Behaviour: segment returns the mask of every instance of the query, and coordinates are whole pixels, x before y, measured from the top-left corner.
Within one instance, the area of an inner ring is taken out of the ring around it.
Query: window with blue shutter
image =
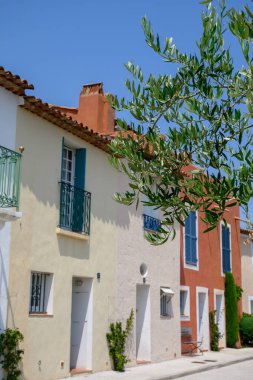
[[[193,266],[197,266],[197,215],[195,211],[191,211],[188,217],[186,218],[185,223],[185,263]]]
[[[226,225],[222,224],[222,269],[223,273],[230,272],[231,272],[231,261],[230,256],[231,251],[230,246],[230,228],[225,226]]]
[[[61,185],[60,204],[60,227],[68,229],[74,232],[80,233],[89,234],[90,224],[90,206],[91,194],[85,191],[85,178],[86,156],[86,149],[73,149],[66,146],[63,138],[62,149]]]

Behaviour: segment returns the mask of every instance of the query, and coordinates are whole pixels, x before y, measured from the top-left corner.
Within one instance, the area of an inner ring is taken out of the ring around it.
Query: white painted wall
[[[143,279],[140,273],[140,264],[145,263],[148,268],[148,274],[146,278],[146,285],[149,285],[150,311],[151,361],[156,362],[164,360],[172,359],[181,355],[180,314],[180,240],[179,228],[177,225],[177,233],[175,239],[166,243],[161,246],[153,246],[148,243],[144,236],[143,221],[143,205],[141,204],[136,212],[135,206],[128,207],[122,205],[118,205],[118,242],[117,283],[117,304],[116,319],[124,323],[132,308],[135,313],[134,331],[128,342],[128,355],[131,360],[128,365],[136,365],[136,286],[143,284]],[[160,287],[169,287],[176,293],[170,302],[170,316],[166,317],[160,316]],[[128,182],[125,176],[119,174],[118,181],[118,191],[123,191],[127,189]],[[148,212],[147,207],[144,212]]]
[[[15,150],[16,144],[16,129],[17,107],[24,100],[18,96],[13,94],[0,86],[0,145],[10,149]],[[8,299],[9,267],[10,245],[11,222],[3,221],[0,220],[0,330],[4,329],[6,326],[7,311]]]

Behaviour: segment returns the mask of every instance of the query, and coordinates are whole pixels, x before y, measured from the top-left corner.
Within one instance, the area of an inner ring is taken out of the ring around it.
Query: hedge
[[[238,316],[237,301],[237,296],[236,287],[233,275],[230,271],[225,274],[225,297],[226,319],[226,334],[227,346],[233,348],[238,340],[239,326]]]
[[[240,333],[243,344],[247,345],[253,343],[253,316],[248,314],[244,314],[240,322]]]

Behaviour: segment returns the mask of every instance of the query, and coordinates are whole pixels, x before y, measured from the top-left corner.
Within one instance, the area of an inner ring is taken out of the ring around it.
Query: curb
[[[251,360],[253,360],[253,356],[249,356],[251,357],[247,357],[239,359],[239,358],[228,362],[222,363],[213,364],[210,366],[203,367],[196,369],[191,370],[187,370],[178,374],[173,375],[164,377],[158,377],[153,379],[156,380],[171,380],[183,377],[194,374],[208,371],[232,365]]]

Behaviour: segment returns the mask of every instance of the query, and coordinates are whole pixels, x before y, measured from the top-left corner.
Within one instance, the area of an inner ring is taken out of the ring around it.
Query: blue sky
[[[200,10],[204,8],[199,4],[199,0],[105,0],[1,0],[1,14],[6,16],[1,18],[0,29],[0,64],[29,81],[35,85],[35,95],[50,103],[71,106],[77,105],[79,94],[83,83],[103,81],[105,91],[122,96],[126,94],[124,83],[128,75],[123,65],[130,59],[141,65],[144,71],[148,73],[168,72],[168,66],[164,63],[145,45],[143,33],[140,24],[141,17],[145,15],[151,20],[153,27],[162,36],[172,36],[180,49],[187,52],[195,51],[195,43],[201,31]],[[238,0],[228,0],[228,4],[234,6],[242,2]],[[231,40],[231,45],[236,45],[235,41]]]
[[[199,37],[201,30],[200,10],[204,9],[199,0],[48,0],[1,0],[1,12],[2,16],[0,26],[0,65],[27,80],[35,86],[34,95],[49,103],[68,106],[77,106],[80,92],[83,84],[102,81],[104,85],[104,90],[120,97],[128,95],[124,84],[128,74],[123,65],[129,60],[139,64],[145,73],[168,73],[169,67],[145,45],[144,37],[140,24],[141,17],[146,15],[152,23],[153,29],[163,36],[172,36],[178,47],[185,52],[194,52],[196,48],[195,42]],[[237,41],[229,34],[228,42],[231,46],[237,65],[241,66],[241,58],[240,51]],[[240,7],[248,1],[244,0],[227,0],[228,6]]]

